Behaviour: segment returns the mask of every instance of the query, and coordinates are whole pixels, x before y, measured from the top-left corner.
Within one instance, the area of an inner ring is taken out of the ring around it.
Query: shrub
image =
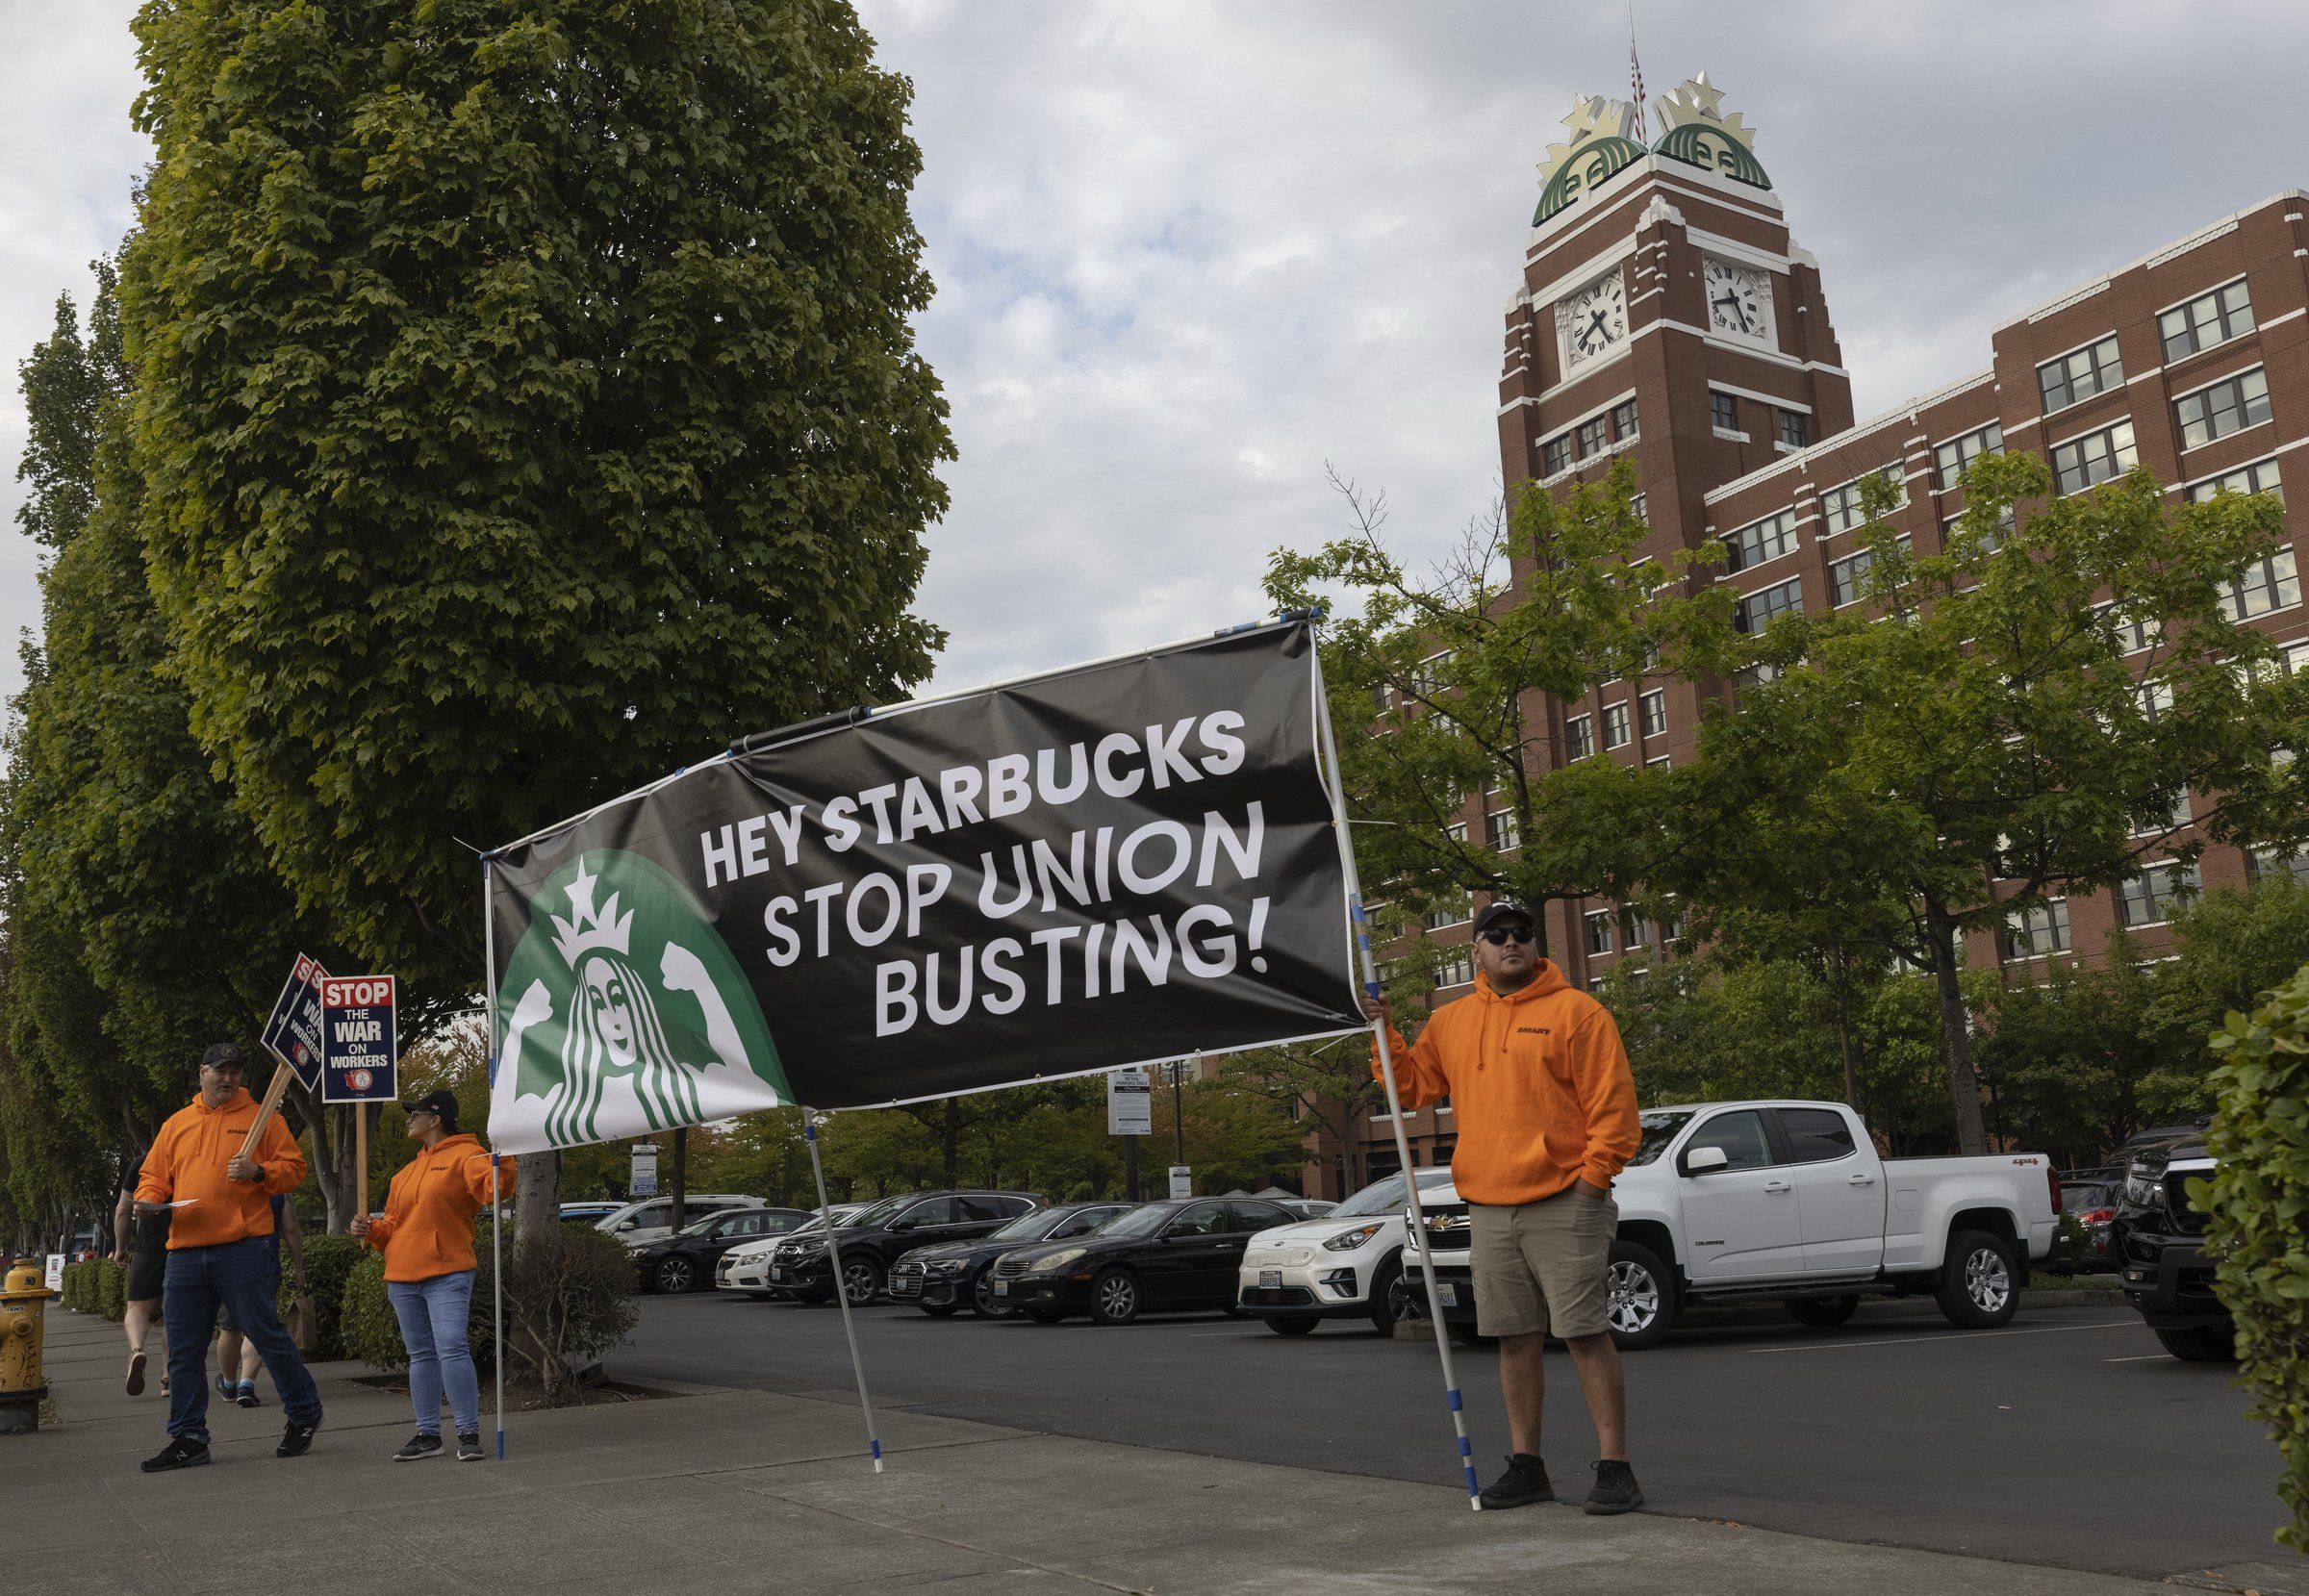
[[[337,1360],[347,1356],[341,1317],[347,1278],[364,1257],[372,1255],[365,1243],[348,1235],[308,1233],[303,1244],[305,1271],[316,1312],[316,1340],[309,1358],[314,1361]],[[296,1293],[292,1276],[285,1267],[277,1298],[278,1305],[284,1315]]]
[[[93,1261],[95,1310],[111,1322],[118,1323],[124,1320],[126,1308],[126,1267],[108,1257]]]
[[[620,1241],[589,1227],[564,1225],[508,1248],[504,1284],[509,1332],[505,1342],[509,1375],[541,1391],[549,1400],[562,1400],[574,1386],[576,1374],[630,1334],[640,1311],[632,1291],[634,1273],[630,1254]],[[487,1324],[490,1282],[487,1253],[483,1252],[474,1288],[475,1327]]]
[[[2218,1167],[2211,1181],[2191,1180],[2192,1199],[2212,1216],[2206,1247],[2218,1260],[2216,1290],[2234,1317],[2242,1376],[2254,1393],[2251,1414],[2269,1424],[2285,1464],[2278,1490],[2293,1518],[2277,1538],[2297,1551],[2309,1552],[2309,967],[2302,968],[2251,1016],[2232,1012],[2211,1045],[2223,1060],[2213,1076],[2220,1105],[2208,1141]]]
[[[85,1312],[93,1311],[92,1291],[92,1263],[67,1263],[63,1270],[61,1305],[71,1311]]]
[[[345,1355],[362,1360],[385,1373],[398,1372],[407,1366],[407,1352],[385,1286],[383,1255],[372,1253],[356,1263],[346,1278],[338,1314]]]

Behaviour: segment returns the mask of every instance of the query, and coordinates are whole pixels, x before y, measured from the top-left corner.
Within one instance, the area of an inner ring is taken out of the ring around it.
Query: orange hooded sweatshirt
[[[1450,1097],[1458,1136],[1451,1169],[1459,1197],[1484,1205],[1516,1205],[1554,1196],[1581,1178],[1607,1188],[1639,1145],[1637,1094],[1617,1028],[1605,1005],[1568,984],[1552,961],[1540,959],[1532,981],[1510,995],[1499,996],[1480,974],[1473,993],[1434,1010],[1415,1046],[1389,1030],[1402,1102],[1408,1110]],[[1374,1078],[1381,1078],[1376,1043],[1371,1060]]]
[[[367,1242],[385,1255],[385,1279],[410,1283],[476,1268],[472,1224],[478,1211],[492,1201],[491,1155],[470,1133],[444,1137],[393,1176],[383,1216],[372,1221]],[[509,1159],[498,1166],[504,1198],[512,1198],[515,1188],[515,1168]]]
[[[216,1245],[274,1233],[269,1197],[293,1191],[306,1177],[308,1163],[283,1120],[277,1114],[268,1121],[253,1156],[265,1173],[262,1181],[234,1180],[225,1173],[258,1113],[259,1102],[243,1087],[220,1108],[211,1108],[201,1096],[164,1123],[141,1167],[136,1199],[145,1203],[185,1202],[173,1213],[167,1245],[169,1250]]]

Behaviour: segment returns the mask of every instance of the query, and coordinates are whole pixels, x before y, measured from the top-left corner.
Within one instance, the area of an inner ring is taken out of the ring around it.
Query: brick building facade
[[[2047,459],[2060,492],[2076,491],[2142,463],[2178,498],[2228,488],[2279,491],[2309,433],[2309,196],[2289,190],[2216,221],[1992,328],[1985,368],[1857,423],[1818,263],[1793,237],[1746,129],[1702,74],[1654,102],[1657,140],[1632,105],[1594,97],[1578,103],[1542,170],[1544,188],[1506,320],[1498,421],[1503,473],[1510,495],[1531,480],[1552,490],[1599,479],[1623,456],[1637,470],[1650,554],[1724,544],[1716,580],[1736,585],[1753,624],[1791,608],[1821,614],[1857,596],[1858,483],[1870,474],[1896,474],[1904,499],[1886,520],[1920,553],[1936,553],[1963,500],[1955,477],[1981,450],[2028,449]],[[1549,770],[1592,753],[1633,764],[1691,758],[1704,697],[1733,692],[1730,684],[1612,682],[1546,708],[1532,766]],[[2155,873],[2124,893],[2061,902],[1967,948],[1967,959],[2039,968],[2046,957],[2093,958],[2116,917],[2156,938],[2179,873]],[[1605,903],[1563,903],[1550,910],[1549,942],[1568,979],[1591,985],[1611,966],[1648,964],[1654,938]],[[2293,542],[2231,590],[2232,613],[2268,631],[2298,670],[2309,665],[2298,563]],[[2254,870],[2309,871],[2309,861],[2211,848],[2200,864],[2205,885],[2241,882]],[[1446,1161],[1453,1139],[1448,1108],[1407,1125],[1417,1163]],[[1367,1175],[1395,1167],[1390,1126],[1371,1123],[1353,1160]],[[1338,1148],[1310,1146],[1309,1189],[1337,1195]],[[1436,940],[1466,940],[1464,925],[1430,930]]]

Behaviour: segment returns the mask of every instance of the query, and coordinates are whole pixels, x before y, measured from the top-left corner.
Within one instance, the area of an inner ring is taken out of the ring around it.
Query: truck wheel
[[[1813,1328],[1829,1329],[1842,1325],[1853,1317],[1859,1305],[1858,1294],[1846,1294],[1839,1296],[1787,1299],[1784,1305],[1791,1317],[1800,1324]]]
[[[2237,1360],[2233,1330],[2220,1326],[2199,1326],[2177,1329],[2157,1329],[2154,1333],[2161,1346],[2173,1356],[2182,1360],[2227,1362]]]
[[[1621,1351],[1645,1350],[1664,1340],[1678,1311],[1677,1288],[1672,1275],[1652,1250],[1630,1240],[1614,1239],[1610,1249],[1607,1282],[1607,1312],[1612,1343]]]
[[[1977,1229],[1954,1233],[1935,1298],[1945,1318],[1959,1328],[1985,1329],[2000,1327],[2011,1320],[2017,1308],[2016,1273],[2009,1245],[1995,1234]]]

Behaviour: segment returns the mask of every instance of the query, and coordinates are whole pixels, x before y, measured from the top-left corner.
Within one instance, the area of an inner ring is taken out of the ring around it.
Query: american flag
[[[1648,143],[1647,114],[1645,110],[1645,93],[1636,43],[1632,0],[1628,9],[1631,55],[1631,80],[1635,109],[1635,138],[1637,142]]]

